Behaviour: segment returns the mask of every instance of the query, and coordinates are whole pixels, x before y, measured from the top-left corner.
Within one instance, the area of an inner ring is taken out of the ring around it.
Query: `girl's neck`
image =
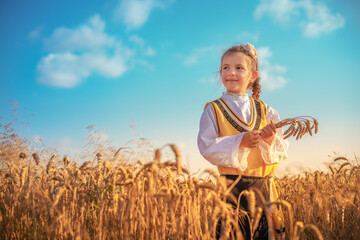
[[[239,92],[239,93],[230,92],[227,91],[223,93],[225,94],[235,96],[248,96],[246,92],[244,93]]]

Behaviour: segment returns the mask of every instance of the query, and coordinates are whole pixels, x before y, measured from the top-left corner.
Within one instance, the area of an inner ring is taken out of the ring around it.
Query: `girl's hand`
[[[272,120],[269,124],[262,129],[260,135],[263,140],[270,145],[271,145],[272,142],[277,130],[274,122]]]
[[[260,138],[259,134],[260,136],[261,131],[253,131],[251,132],[246,132],[243,137],[239,147],[242,148],[254,148],[258,145]]]

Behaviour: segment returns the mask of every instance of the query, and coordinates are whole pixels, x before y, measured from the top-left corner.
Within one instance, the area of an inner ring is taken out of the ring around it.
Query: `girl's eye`
[[[235,69],[243,69],[243,68],[239,66]]]
[[[229,68],[225,66],[224,68],[223,66],[223,70],[225,70]]]

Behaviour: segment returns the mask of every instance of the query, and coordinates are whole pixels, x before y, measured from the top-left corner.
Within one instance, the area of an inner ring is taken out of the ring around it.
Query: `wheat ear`
[[[285,119],[275,124],[276,128],[280,128],[287,125],[290,125],[286,131],[284,133],[284,139],[288,138],[292,136],[296,137],[296,141],[297,140],[301,139],[307,132],[311,137],[313,135],[312,130],[315,129],[314,132],[316,135],[318,132],[318,125],[319,125],[318,121],[314,117],[308,116],[297,116],[299,117],[289,118]]]

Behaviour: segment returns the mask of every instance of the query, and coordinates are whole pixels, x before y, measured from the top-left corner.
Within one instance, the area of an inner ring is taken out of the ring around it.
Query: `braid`
[[[256,99],[259,99],[261,91],[260,77],[257,77],[253,83],[250,88],[251,88],[252,92],[252,97]]]

